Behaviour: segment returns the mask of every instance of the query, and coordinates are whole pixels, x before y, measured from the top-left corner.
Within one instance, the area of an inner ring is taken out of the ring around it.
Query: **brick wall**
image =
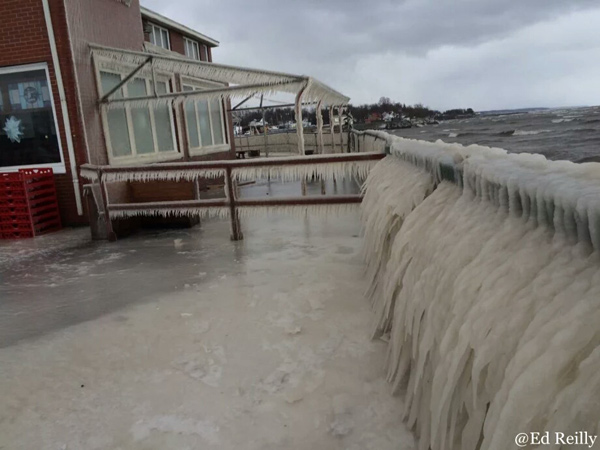
[[[185,55],[184,39],[183,35],[174,30],[169,29],[169,37],[171,45],[171,50],[180,54]]]
[[[57,128],[60,138],[62,151],[67,173],[55,176],[62,222],[67,225],[86,223],[85,217],[77,214],[74,189],[69,168],[70,164],[63,124],[63,111],[61,106],[42,4],[42,0],[1,0],[0,5],[0,16],[2,23],[0,27],[0,67],[11,66],[35,63],[47,63],[49,71],[50,81],[57,118]],[[85,153],[77,113],[75,91],[73,87],[73,74],[70,66],[69,45],[66,30],[66,20],[62,0],[49,0],[50,8],[66,97],[68,113],[72,128],[72,136],[78,163]]]

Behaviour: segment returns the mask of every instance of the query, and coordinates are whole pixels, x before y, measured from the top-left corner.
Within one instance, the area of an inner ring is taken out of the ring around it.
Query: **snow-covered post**
[[[243,239],[243,234],[241,230],[241,226],[238,213],[236,207],[236,199],[234,187],[233,183],[232,170],[229,166],[228,168],[227,166],[225,176],[226,192],[230,210],[231,228],[231,240],[236,241]]]
[[[322,129],[323,125],[322,108],[321,110],[322,104],[322,100],[318,100],[316,112],[317,130],[317,153],[323,154],[323,136]]]
[[[304,146],[303,126],[302,115],[302,95],[307,85],[304,85],[298,92],[296,96],[295,103],[295,114],[296,126],[298,141],[298,151],[300,155],[305,155]]]
[[[343,110],[343,106],[339,105],[341,106],[338,106],[338,117],[339,125],[340,153],[344,153],[343,144],[343,125],[342,120]]]
[[[334,110],[333,106],[329,106],[329,117],[331,136],[331,147],[332,145],[331,153],[335,153],[335,146],[334,127],[334,123],[333,118]]]
[[[263,123],[264,141],[264,148],[266,157],[269,157],[268,140],[268,136],[267,131],[265,110],[266,109],[262,108],[262,119]]]
[[[105,224],[107,235],[107,239],[112,242],[117,241],[117,236],[113,229],[108,206],[109,204],[109,196],[106,182],[103,178],[103,173],[100,168],[97,172],[98,183],[101,193],[102,204],[104,214]]]

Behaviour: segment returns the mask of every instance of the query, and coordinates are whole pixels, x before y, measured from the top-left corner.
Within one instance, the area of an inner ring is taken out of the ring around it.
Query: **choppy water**
[[[574,161],[580,161],[596,157],[600,162],[600,106],[579,108],[558,109],[494,115],[481,115],[473,118],[448,121],[419,128],[397,130],[393,133],[403,137],[433,141],[440,139],[446,142],[456,142],[467,145],[476,144],[503,148],[509,151],[519,153],[524,152],[544,154],[547,158],[552,160],[563,159]]]

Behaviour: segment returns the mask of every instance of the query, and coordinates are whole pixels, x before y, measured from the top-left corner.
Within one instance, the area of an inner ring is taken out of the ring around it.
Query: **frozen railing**
[[[580,430],[594,437],[599,432],[600,358],[600,259],[598,225],[600,213],[600,164],[548,161],[542,155],[510,154],[500,149],[404,139],[380,132],[370,131],[355,134],[366,150],[383,149],[388,155],[371,170],[364,186],[365,193],[361,208],[370,288],[368,292],[374,311],[373,335],[389,342],[387,364],[388,378],[395,392],[404,394],[405,420],[418,436],[420,449],[445,450],[504,450],[512,447],[517,437],[542,430],[552,437],[574,435]],[[557,447],[563,442],[553,440]]]
[[[472,192],[474,196],[507,208],[512,215],[532,221],[538,225],[547,226],[565,235],[573,242],[586,242],[592,244],[595,250],[600,250],[600,164],[594,163],[579,164],[568,161],[551,161],[538,154],[512,154],[503,149],[474,145],[466,146],[454,144],[407,139],[378,131],[353,131],[354,139],[361,151],[387,153],[423,169],[431,174],[436,184],[444,180],[451,181]]]
[[[296,130],[283,130],[275,133],[271,132],[266,135],[261,134],[238,136],[235,137],[235,147],[238,152],[258,151],[263,155],[277,154],[278,153],[298,154],[298,136]],[[321,150],[318,140],[318,133],[305,130],[303,136],[304,142],[304,146],[306,154],[323,154],[348,153],[348,132],[330,134],[332,133],[328,130],[323,132],[323,146]]]
[[[240,199],[236,193],[236,182],[260,179],[303,182],[314,177],[321,180],[366,179],[369,171],[384,155],[378,152],[367,153],[267,158],[260,158],[249,160],[227,160],[200,162],[170,163],[121,167],[86,165],[81,166],[81,176],[91,181],[101,193],[95,197],[103,203],[97,207],[104,215],[109,239],[114,240],[116,236],[112,228],[112,220],[138,216],[189,217],[231,217],[232,240],[243,239],[239,221],[240,216],[251,215],[267,208],[276,208],[289,212],[325,209],[329,211],[342,208],[346,205],[360,203],[362,195],[326,195],[278,198]],[[196,181],[206,178],[213,179],[222,178],[225,182],[225,198],[133,203],[110,203],[107,184],[119,182],[179,181]]]

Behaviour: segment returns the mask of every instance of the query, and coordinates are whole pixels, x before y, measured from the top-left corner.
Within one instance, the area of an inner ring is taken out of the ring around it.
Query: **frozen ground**
[[[190,230],[144,232],[115,243],[91,243],[85,230],[63,232],[63,238],[49,237],[45,247],[28,241],[0,244],[0,449],[313,449],[413,449],[413,438],[401,422],[402,400],[392,397],[384,378],[385,343],[369,339],[371,312],[363,294],[365,289],[357,213],[339,217],[298,219],[276,216],[244,220],[245,241],[231,243],[228,222],[212,221]]]

